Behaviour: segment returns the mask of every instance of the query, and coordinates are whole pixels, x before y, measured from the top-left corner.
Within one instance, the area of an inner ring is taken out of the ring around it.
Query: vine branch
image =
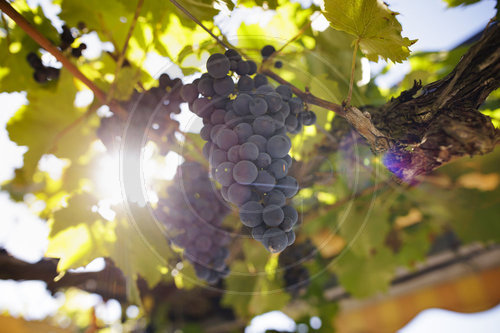
[[[87,86],[102,103],[106,103],[106,93],[100,89],[90,80],[72,63],[63,55],[61,51],[39,32],[20,14],[5,0],[0,0],[0,10],[12,19],[17,24],[36,42],[43,48],[53,55],[57,60],[61,62],[66,69],[75,77]],[[126,117],[127,113],[116,101],[112,100],[109,103],[110,108],[120,117]]]

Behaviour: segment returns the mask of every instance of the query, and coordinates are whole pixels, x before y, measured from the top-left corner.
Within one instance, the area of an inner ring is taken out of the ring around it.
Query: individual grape
[[[286,199],[284,193],[279,190],[274,189],[265,195],[264,199],[264,203],[266,206],[269,205],[276,205],[280,207],[284,206],[286,202]]]
[[[279,111],[281,107],[282,99],[280,95],[278,93],[274,92],[269,92],[264,95],[264,99],[266,100],[270,112],[277,112]],[[262,86],[260,87],[264,87],[266,86]]]
[[[275,122],[275,126],[277,129],[285,126],[285,119],[284,115],[280,112],[273,114],[272,117],[273,118]],[[282,134],[286,134],[286,131],[282,133]]]
[[[197,98],[199,93],[198,90],[197,86],[194,84],[185,84],[187,85],[183,85],[181,89],[181,93],[180,93],[183,100],[189,103],[191,103]]]
[[[48,81],[48,77],[47,72],[44,67],[41,69],[35,71],[33,76],[35,81],[39,83],[44,83]]]
[[[230,162],[224,162],[217,166],[217,167],[215,171],[215,179],[223,186],[229,186],[234,182],[233,175],[233,171],[234,163]]]
[[[229,49],[224,52],[226,53],[224,53],[227,58],[231,60],[237,61],[241,60],[241,56],[240,55],[236,50],[232,49]]]
[[[239,91],[244,92],[248,91],[252,91],[254,88],[254,83],[252,78],[247,75],[244,75],[240,77],[237,85]]]
[[[258,168],[266,168],[270,165],[272,160],[269,154],[265,153],[259,153],[258,158],[257,156],[256,164]]]
[[[308,126],[313,125],[316,121],[316,114],[312,111],[309,110],[302,113],[301,114],[301,118],[303,125]]]
[[[225,115],[226,113],[224,109],[215,109],[212,113],[210,117],[210,122],[214,125],[220,124],[224,124],[225,122]]]
[[[263,221],[270,227],[275,227],[279,225],[283,221],[284,215],[283,211],[280,206],[272,204],[271,204],[264,207],[263,212]]]
[[[162,73],[159,78],[158,80],[159,82],[159,87],[163,90],[167,89],[166,88],[171,86],[172,81],[170,77],[167,73]],[[193,85],[196,87],[198,86],[193,81]]]
[[[274,93],[275,91],[273,86],[269,84],[265,84],[258,87],[255,92],[258,94],[264,94]]]
[[[279,111],[286,119],[290,114],[290,107],[288,103],[284,101],[283,101],[281,105],[281,107]]]
[[[290,141],[285,136],[281,135],[275,135],[268,140],[266,148],[266,152],[273,158],[282,158],[287,155],[291,147]]]
[[[283,251],[287,247],[288,243],[288,238],[285,232],[278,228],[270,228],[264,233],[263,238],[263,242],[269,252],[273,253],[277,253]]]
[[[238,61],[234,60],[230,60],[230,70],[234,72],[237,70],[238,66]]]
[[[203,147],[202,150],[202,152],[205,158],[208,160],[210,156],[212,151],[215,149],[215,145],[214,145],[210,142],[206,142]]]
[[[70,28],[66,25],[63,25],[62,28],[62,33],[60,34],[61,42],[60,46],[63,51],[69,47],[74,42],[75,38],[74,38]]]
[[[249,65],[249,70],[248,75],[252,75],[256,73],[257,71],[257,64],[253,61],[252,60],[248,60],[247,62]]]
[[[216,94],[223,96],[228,95],[233,92],[235,84],[234,83],[231,77],[227,76],[224,77],[219,79],[215,79],[214,82],[214,90]]]
[[[298,214],[295,208],[291,206],[287,205],[282,208],[284,213],[284,218],[282,223],[279,227],[286,232],[290,231],[297,222],[298,218]]]
[[[277,181],[276,187],[279,189],[284,193],[287,198],[291,198],[292,197],[297,193],[299,188],[296,179],[290,176],[287,176]]]
[[[239,153],[240,145],[235,145],[229,149],[227,153],[227,157],[230,162],[237,163],[240,161]]]
[[[248,138],[248,142],[251,142],[257,145],[259,152],[266,152],[267,139],[261,135],[255,134]]]
[[[290,155],[286,155],[283,159],[287,163],[287,167],[290,168],[292,164],[292,159]]]
[[[258,190],[263,192],[267,192],[271,191],[274,187],[276,183],[276,179],[268,172],[264,170],[258,171],[258,175],[253,184]]]
[[[52,67],[46,67],[45,70],[47,77],[48,80],[55,80],[59,78],[60,73],[60,69]]]
[[[296,236],[293,230],[286,232],[287,240],[287,246],[288,246],[292,245],[295,241],[296,240]]]
[[[262,241],[264,238],[264,233],[266,232],[267,228],[265,224],[263,223],[259,225],[253,228],[252,227],[251,234],[252,238],[253,238],[258,241]]]
[[[238,137],[236,133],[233,130],[224,128],[220,130],[216,137],[218,147],[226,151],[233,146],[238,144]]]
[[[214,84],[214,79],[210,77],[205,77],[200,80],[197,87],[198,90],[203,96],[208,97],[215,95]]]
[[[272,174],[273,174],[276,179],[280,179],[286,176],[288,172],[288,166],[286,162],[282,159],[275,159],[271,164],[268,169],[268,171]]]
[[[216,95],[212,97],[212,103],[214,108],[223,109],[227,109],[227,103],[231,100],[226,96],[224,96]]]
[[[297,126],[295,129],[296,130],[290,131],[291,134],[295,134],[299,133],[302,129],[302,124],[299,120]]]
[[[228,126],[233,127],[237,125],[243,121],[243,117],[242,117],[238,115],[233,111],[232,110],[226,112],[224,119],[225,122]]]
[[[243,122],[234,127],[234,132],[237,134],[239,143],[241,144],[246,142],[247,141],[249,137],[253,135],[253,130],[251,125],[247,123]]]
[[[214,167],[219,165],[224,162],[227,161],[227,156],[226,152],[220,149],[215,149],[210,152],[209,161],[210,161],[210,165]]]
[[[217,143],[217,137],[219,133],[221,130],[226,128],[226,125],[224,124],[217,124],[213,126],[210,133],[210,140],[215,143]]]
[[[44,68],[44,67],[40,58],[34,52],[30,52],[27,56],[27,60],[30,65],[33,69],[40,69]]]
[[[304,110],[304,106],[302,101],[300,98],[296,97],[292,97],[289,101],[290,110],[292,114],[297,114],[303,111]]]
[[[249,73],[250,69],[250,65],[245,61],[239,61],[238,64],[238,66],[236,70],[236,73],[240,75],[245,75]]]
[[[234,183],[228,187],[228,195],[229,201],[236,205],[240,206],[250,200],[252,193],[249,187],[238,183]]]
[[[219,53],[216,53],[211,55],[207,61],[207,72],[213,77],[217,79],[218,78],[222,78],[228,74],[230,67],[230,63],[228,58],[224,55]]]
[[[261,54],[263,58],[266,58],[270,56],[276,51],[274,47],[271,45],[265,45],[261,50]]]
[[[236,163],[233,169],[233,176],[234,180],[240,184],[246,185],[250,184],[255,181],[258,175],[258,170],[256,166],[253,162],[247,160],[243,160],[237,163]]]
[[[239,153],[239,157],[243,160],[256,160],[259,154],[259,152],[258,148],[254,143],[250,142],[245,142],[240,146]]]
[[[264,115],[267,111],[268,107],[267,103],[264,98],[259,97],[255,97],[249,104],[249,109],[252,114],[257,117],[260,116]]]
[[[268,84],[268,80],[266,76],[262,74],[257,74],[254,78],[254,82],[255,88],[257,88],[261,86],[266,85]]]
[[[193,103],[192,109],[194,113],[203,118],[204,117],[208,115],[213,109],[209,99],[205,98],[197,98]]]
[[[246,115],[250,113],[249,106],[249,104],[252,99],[253,98],[249,95],[244,93],[240,93],[233,103],[234,107],[235,114],[243,116]]]
[[[292,94],[293,94],[290,86],[286,85],[280,85],[275,89],[278,94],[280,94],[280,95],[284,101],[288,101],[292,98]]]
[[[201,130],[200,133],[201,138],[206,141],[210,140],[210,133],[213,127],[211,124],[205,124]]]
[[[298,125],[298,121],[296,116],[292,114],[290,114],[285,120],[285,125],[286,129],[290,132],[294,131],[297,127]]]
[[[207,281],[208,280],[210,276],[210,272],[211,272],[209,268],[205,266],[195,262],[193,265],[195,270],[196,276],[200,279]]]
[[[282,68],[283,66],[283,65],[282,61],[277,61],[274,63],[274,67],[278,69]]]
[[[284,126],[280,126],[282,127],[277,128],[274,133],[274,135],[282,135],[287,137],[287,130]]]
[[[252,125],[254,133],[267,137],[271,136],[274,133],[275,129],[275,124],[274,119],[269,116],[265,115],[264,116],[260,116],[258,117],[254,120]]]
[[[240,214],[239,212],[240,219],[244,225],[252,228],[257,226],[262,223],[262,213],[263,209],[262,205],[258,202],[254,201],[248,201],[240,207]]]

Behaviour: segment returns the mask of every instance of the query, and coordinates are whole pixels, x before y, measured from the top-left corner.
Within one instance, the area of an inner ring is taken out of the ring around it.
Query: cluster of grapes
[[[63,31],[60,35],[61,42],[59,48],[60,46],[61,51],[64,51],[68,49],[72,45],[75,40],[75,38],[71,30],[68,26],[64,25],[62,27]],[[72,47],[71,50],[71,55],[76,58],[78,58],[82,55],[82,51],[86,49],[87,47],[85,43],[81,43],[76,47]]]
[[[165,72],[159,78],[159,86],[150,89],[142,93],[134,91],[131,97],[127,102],[123,103],[123,108],[130,113],[132,109],[141,113],[140,123],[135,122],[130,125],[128,135],[137,135],[140,141],[145,130],[149,130],[151,134],[151,139],[157,143],[160,149],[160,154],[165,155],[169,150],[170,145],[175,141],[175,132],[179,127],[179,122],[171,118],[171,114],[178,114],[181,112],[180,105],[183,101],[180,95],[182,85],[182,81],[178,78],[172,80]],[[113,114],[111,117],[102,118],[100,125],[97,131],[98,136],[109,151],[115,151],[120,142],[127,123],[127,119],[123,119]],[[149,122],[152,116],[155,117]]]
[[[276,89],[268,83],[267,77],[261,74],[256,74],[257,67],[254,61],[245,61],[235,50],[229,49],[223,54],[217,53],[210,56],[207,62],[207,72],[198,79],[182,88],[181,95],[189,104],[191,110],[203,119],[204,126],[199,134],[207,142],[203,148],[203,153],[210,163],[212,176],[222,185],[221,193],[225,200],[239,206],[241,223],[252,229],[252,237],[262,242],[268,251],[273,253],[280,252],[295,241],[295,234],[292,229],[298,218],[297,211],[291,206],[286,204],[286,200],[293,197],[298,191],[298,184],[295,178],[287,175],[292,162],[289,152],[292,144],[286,132],[294,134],[301,130],[301,126],[311,124],[314,113],[307,111],[301,99],[293,96],[291,88],[286,85],[280,85]],[[236,85],[232,78],[239,75]]]
[[[308,240],[305,242],[291,246],[281,253],[279,257],[279,266],[285,269],[284,275],[285,287],[286,290],[295,297],[302,293],[305,293],[309,284],[309,272],[307,269],[302,263],[312,258],[312,254],[315,253],[315,246]]]
[[[30,52],[27,56],[27,61],[31,67],[35,70],[33,76],[34,80],[39,83],[46,83],[46,82],[58,79],[60,74],[60,69],[48,66],[44,66],[39,56],[35,52]]]
[[[229,241],[228,235],[220,228],[223,219],[229,212],[218,191],[216,191],[203,166],[196,162],[186,162],[177,168],[177,173],[174,179],[174,185],[167,189],[168,197],[160,199],[155,213],[157,218],[165,224],[171,241],[177,246],[184,249],[183,256],[193,264],[197,276],[208,283],[212,284],[225,277],[229,274],[229,269],[225,262],[229,252],[226,246]]]

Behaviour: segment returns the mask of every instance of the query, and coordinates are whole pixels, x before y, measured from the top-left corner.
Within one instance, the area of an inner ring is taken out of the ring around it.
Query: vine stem
[[[116,89],[117,78],[120,70],[121,70],[123,63],[125,59],[126,52],[135,27],[142,7],[145,0],[138,0],[134,16],[131,23],[125,40],[124,45],[118,57],[116,64],[115,74],[113,82],[109,90],[107,95],[106,102],[108,102],[112,99],[114,92]]]
[[[359,39],[356,39],[353,52],[351,69],[351,73],[349,87],[348,95],[345,103],[346,107],[349,107],[350,105],[352,94],[354,79],[355,69],[356,59],[359,43]]]
[[[106,103],[106,93],[100,89],[90,80],[72,63],[63,55],[61,51],[39,32],[20,14],[5,0],[0,0],[0,10],[12,19],[17,24],[36,42],[43,48],[54,56],[57,60],[61,62],[66,69],[75,77],[87,86],[102,103]],[[120,117],[127,118],[127,113],[116,101],[112,100],[109,103],[110,108]]]
[[[281,84],[288,85],[296,95],[300,97],[306,103],[322,107],[322,108],[333,111],[340,117],[345,118],[345,113],[344,109],[341,105],[324,100],[313,95],[309,92],[305,92],[301,90],[275,73],[268,69],[264,69],[261,73],[271,78],[275,81]]]
[[[175,0],[171,0],[169,1],[181,10],[181,11],[197,24],[201,27],[217,41],[222,47],[226,49],[230,49],[232,47],[230,47],[216,36],[200,21],[179,3]]]

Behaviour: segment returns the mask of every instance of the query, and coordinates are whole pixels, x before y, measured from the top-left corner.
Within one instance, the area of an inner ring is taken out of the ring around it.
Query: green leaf
[[[350,293],[356,297],[367,297],[372,295],[377,292],[389,290],[388,289],[395,272],[396,265],[394,256],[388,248],[380,248],[377,252],[368,258],[357,256],[353,251],[349,251],[344,254],[334,266],[334,270],[338,275],[341,285]]]
[[[63,69],[57,82],[50,82],[45,86],[29,91],[27,96],[29,104],[21,107],[9,121],[7,128],[10,138],[19,145],[23,145],[28,147],[28,151],[24,156],[24,165],[18,172],[17,176],[25,181],[30,181],[37,167],[38,162],[43,154],[49,153],[55,142],[56,135],[73,121],[82,113],[74,107],[73,102],[77,91],[70,73]]]
[[[450,7],[465,6],[469,5],[474,4],[480,1],[481,0],[444,0],[448,5]]]
[[[343,31],[355,36],[358,41],[361,50],[370,61],[378,61],[379,56],[385,59],[389,59],[395,62],[401,62],[407,58],[410,52],[409,47],[417,41],[401,36],[402,27],[395,17],[397,13],[391,11],[385,3],[380,0],[354,0],[350,1],[336,0],[325,0],[325,15],[332,27],[338,30]]]

